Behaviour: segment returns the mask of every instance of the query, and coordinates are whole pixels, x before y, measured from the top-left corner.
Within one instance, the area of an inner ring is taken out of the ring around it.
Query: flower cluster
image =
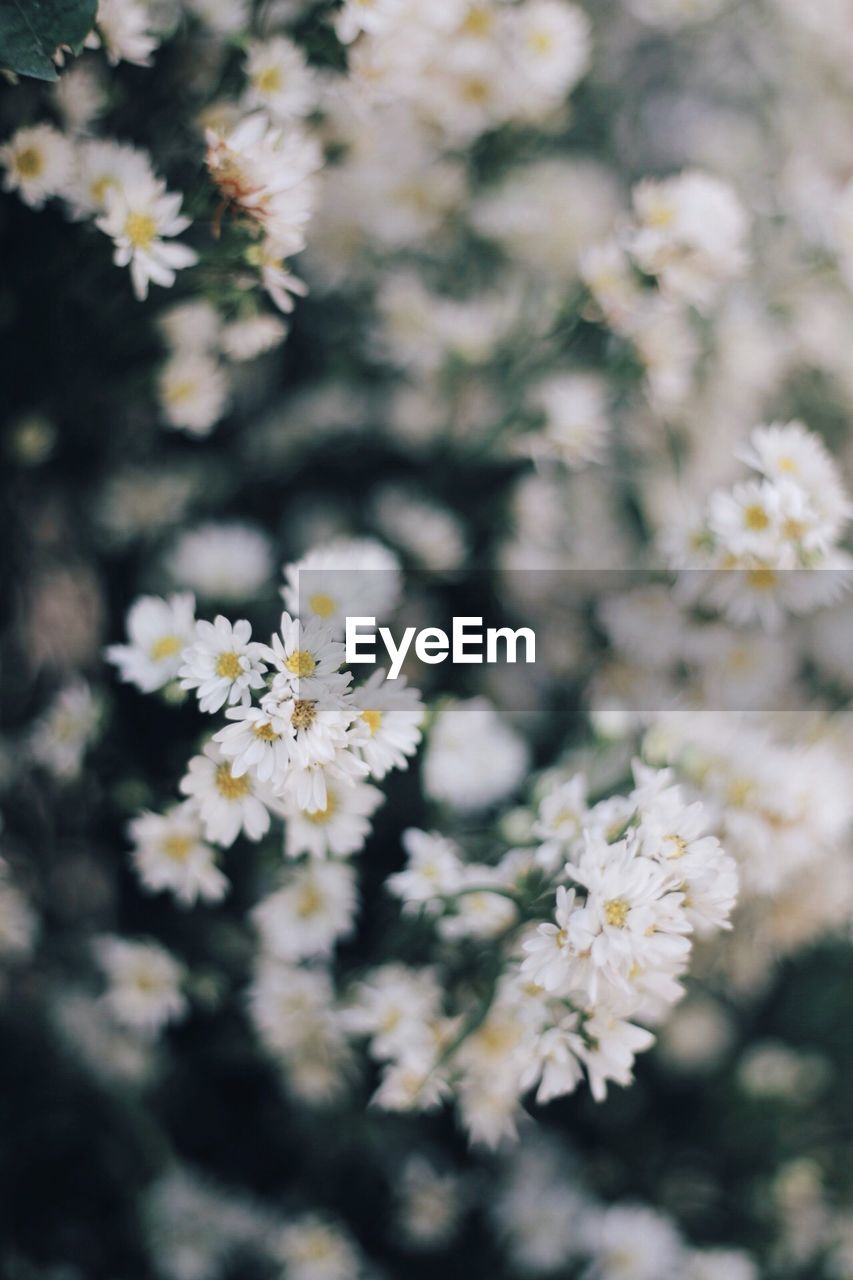
[[[251,624],[243,618],[233,623],[221,614],[212,622],[196,618],[191,594],[139,598],[127,616],[129,643],[107,650],[123,677],[147,693],[167,686],[194,693],[202,713],[223,713],[227,722],[190,761],[179,788],[187,800],[163,814],[147,813],[130,823],[136,870],[149,890],[169,889],[183,903],[221,898],[228,888],[211,846],[230,847],[241,833],[256,842],[266,835],[273,815],[285,820],[287,857],[309,857],[291,873],[285,886],[258,908],[258,919],[290,958],[324,953],[351,925],[356,902],[352,871],[341,860],[362,848],[382,794],[368,779],[382,779],[393,769],[404,768],[419,743],[423,704],[403,678],[389,685],[381,669],[361,686],[353,686],[352,672],[343,672],[344,646],[335,628],[363,561],[392,566],[378,593],[391,608],[396,584],[394,561],[380,545],[340,543],[285,567],[284,595],[291,607],[309,615],[306,622],[285,611],[269,645],[253,640]],[[311,587],[299,586],[303,574]]]
[[[769,628],[778,628],[789,612],[804,614],[836,600],[846,590],[853,561],[838,545],[853,510],[837,466],[818,437],[797,422],[756,427],[740,454],[757,476],[709,496],[703,520],[670,535],[670,549],[678,567],[686,568],[685,580],[740,625],[758,620]]]
[[[358,983],[344,1016],[351,1031],[370,1036],[370,1053],[386,1066],[375,1102],[389,1109],[428,1109],[454,1094],[471,1138],[493,1145],[515,1129],[521,1098],[531,1089],[540,1103],[572,1092],[586,1073],[594,1097],[604,1099],[608,1083],[629,1084],[635,1056],[655,1041],[646,1024],[655,1024],[680,997],[694,936],[706,938],[727,927],[738,889],[735,864],[712,834],[702,804],[687,802],[668,774],[636,764],[634,791],[588,804],[584,777],[579,774],[544,791],[531,834],[540,843],[510,850],[495,866],[466,861],[452,840],[413,829],[405,835],[408,866],[387,883],[408,912],[423,912],[447,943],[474,940],[494,954],[488,994],[476,1003],[473,987],[448,1010],[438,971],[388,964],[369,973]]]

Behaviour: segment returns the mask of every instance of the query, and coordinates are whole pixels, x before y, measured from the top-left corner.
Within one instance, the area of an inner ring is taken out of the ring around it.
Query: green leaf
[[[0,0],[0,67],[18,74],[51,81],[58,79],[51,56],[60,45],[67,45],[78,53],[95,20],[98,0]]]

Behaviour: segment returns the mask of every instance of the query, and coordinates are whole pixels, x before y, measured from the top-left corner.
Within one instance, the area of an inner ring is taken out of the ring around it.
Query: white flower
[[[287,242],[280,244],[270,236],[259,243],[251,245],[246,252],[247,261],[259,270],[262,284],[274,305],[286,315],[294,310],[294,297],[303,297],[309,292],[304,282],[291,272],[285,261],[287,254],[297,251]]]
[[[578,863],[568,864],[567,873],[587,890],[587,898],[583,910],[582,926],[588,937],[592,964],[607,980],[622,985],[630,981],[635,969],[677,970],[685,962],[691,944],[685,935],[692,929],[683,908],[683,894],[676,889],[678,882],[671,868],[638,854],[633,840],[627,839],[612,845],[588,837],[587,848]],[[593,975],[590,993],[595,1000],[597,983]]]
[[[187,1000],[181,989],[185,975],[183,966],[161,946],[152,942],[136,942],[106,934],[95,941],[96,957],[106,977],[108,985],[104,999],[113,1016],[120,1024],[155,1036],[164,1025],[183,1016],[187,1009]]]
[[[558,102],[568,94],[586,70],[589,62],[591,25],[585,13],[579,7],[556,0],[529,0],[512,11],[508,33],[514,64],[526,82],[519,94],[522,114],[533,114]]]
[[[168,243],[166,239],[181,234],[190,224],[190,219],[180,214],[182,199],[180,193],[168,193],[163,180],[151,179],[128,184],[120,189],[109,187],[104,196],[105,214],[96,220],[97,227],[113,239],[115,246],[114,261],[117,266],[129,266],[135,295],[141,301],[147,296],[149,281],[165,287],[174,284],[176,271],[193,265],[198,261],[196,252],[184,244]]]
[[[225,202],[261,225],[267,235],[278,246],[280,258],[298,252],[304,247],[305,227],[310,217],[314,201],[313,175],[321,167],[322,159],[318,146],[313,140],[293,129],[286,132],[272,124],[264,112],[257,112],[242,119],[232,131],[226,134],[208,130],[206,161],[210,175],[219,188]]]
[[[406,1054],[413,1044],[419,1044],[423,1041],[424,1027],[439,1017],[442,991],[435,972],[431,969],[413,969],[398,963],[389,963],[374,969],[355,986],[350,1000],[342,1015],[345,1024],[353,1034],[371,1036],[371,1054],[379,1060],[393,1059]]]
[[[326,810],[329,788],[364,780],[368,774],[367,765],[345,745],[334,747],[330,758],[306,763],[292,755],[290,767],[285,779],[279,781],[277,793],[285,807],[295,805],[300,809],[312,814]]]
[[[561,1019],[559,1024],[548,1028],[538,1037],[535,1049],[535,1060],[528,1078],[532,1083],[538,1080],[536,1100],[540,1105],[573,1092],[583,1077],[580,1055],[584,1042],[578,1031],[579,1016],[572,1012]]]
[[[501,719],[485,697],[450,703],[438,715],[429,733],[427,749],[423,764],[424,790],[429,797],[464,812],[485,808],[508,796],[521,782],[528,765],[527,744]]]
[[[581,469],[589,463],[602,461],[609,431],[606,385],[596,374],[555,374],[536,385],[531,392],[531,401],[544,415],[544,427],[540,433],[522,436],[518,442],[519,448],[529,451],[535,457],[553,458],[572,469]]]
[[[402,841],[408,859],[406,869],[387,878],[386,887],[408,905],[414,907],[430,904],[437,909],[441,904],[440,900],[455,894],[462,885],[463,873],[461,851],[455,843],[437,833],[428,833],[415,828],[410,828],[403,832]]]
[[[276,673],[272,690],[279,699],[318,697],[335,687],[335,683],[328,678],[338,672],[344,661],[345,651],[343,643],[335,639],[331,628],[317,616],[305,622],[292,618],[288,612],[282,612],[279,633],[273,635],[271,647],[265,647],[264,658]]]
[[[196,901],[217,902],[224,896],[228,888],[228,881],[216,865],[214,851],[203,841],[198,817],[192,805],[185,803],[173,807],[164,814],[145,812],[128,823],[128,834],[134,845],[131,856],[137,873],[144,886],[153,892],[169,890],[182,905],[193,905]]]
[[[250,840],[258,841],[269,830],[270,814],[264,802],[259,796],[261,789],[248,774],[237,777],[233,775],[230,762],[213,743],[208,743],[203,754],[194,757],[189,761],[188,770],[179,784],[182,794],[191,797],[197,807],[206,839],[225,848],[232,845],[242,830]]]
[[[236,522],[210,522],[182,533],[167,555],[166,564],[170,577],[177,586],[192,589],[198,597],[232,603],[255,599],[269,579],[272,569],[272,556],[269,538],[254,526]]]
[[[427,500],[414,491],[401,486],[389,485],[381,490],[373,502],[376,519],[384,535],[413,557],[418,565],[432,571],[450,570],[464,564],[466,553],[466,539],[460,522],[450,511]]]
[[[213,740],[220,744],[221,753],[230,760],[233,777],[239,778],[248,773],[260,781],[276,784],[285,777],[290,760],[290,746],[294,732],[291,725],[277,714],[275,701],[268,698],[259,706],[232,707],[226,713],[227,718],[235,722],[216,733]]]
[[[300,47],[284,36],[276,36],[264,41],[254,41],[248,46],[246,68],[248,83],[244,101],[248,110],[259,108],[266,110],[274,121],[281,124],[294,117],[305,116],[315,107],[317,96],[313,74]]]
[[[598,1280],[661,1280],[665,1276],[683,1276],[685,1260],[681,1240],[670,1221],[654,1211],[639,1205],[617,1204],[588,1217],[584,1223],[584,1241],[591,1258],[590,1276]]]
[[[158,325],[173,353],[186,354],[190,353],[212,355],[219,350],[222,330],[222,318],[218,309],[210,302],[202,297],[189,301],[176,303],[168,307],[158,315]]]
[[[385,671],[381,669],[374,672],[366,682],[352,691],[351,702],[358,712],[352,744],[359,752],[370,769],[371,776],[381,780],[392,768],[406,768],[408,757],[414,755],[421,738],[420,726],[424,717],[424,707],[417,690],[408,687],[404,676],[391,683],[387,681]]]
[[[310,957],[330,955],[337,941],[352,932],[357,902],[354,868],[345,863],[312,859],[289,870],[283,887],[261,901],[252,911],[252,917],[266,951],[282,960],[289,961]]]
[[[284,800],[286,827],[285,848],[289,857],[307,853],[316,858],[349,856],[362,848],[370,832],[370,819],[383,800],[382,791],[360,780],[336,780],[327,778],[325,803],[316,808],[302,808],[286,794]]]
[[[31,953],[36,942],[39,926],[38,917],[23,892],[12,882],[6,862],[0,857],[0,958],[5,962],[13,962],[26,959]]]
[[[245,30],[250,22],[250,0],[184,0],[185,6],[203,23],[216,33],[223,35],[234,35]]]
[[[94,66],[81,60],[76,65],[66,68],[53,88],[55,102],[65,125],[72,134],[84,134],[107,106],[107,97],[102,80]]]
[[[545,842],[537,855],[537,860],[546,866],[555,867],[561,858],[565,861],[566,852],[581,837],[588,812],[586,777],[579,772],[567,781],[550,790],[543,796],[533,830],[534,835]]]
[[[70,779],[79,775],[85,750],[94,737],[100,720],[100,706],[86,681],[78,680],[60,690],[50,707],[33,727],[29,742],[29,749],[34,759],[57,777]]]
[[[693,1250],[688,1257],[687,1280],[759,1280],[759,1274],[756,1264],[748,1255],[738,1250],[721,1249]]]
[[[120,192],[145,186],[156,181],[148,154],[134,147],[107,139],[92,138],[81,141],[75,149],[73,175],[64,194],[73,218],[89,217],[106,211],[106,196],[109,191]]]
[[[349,730],[356,713],[346,695],[346,685],[351,677],[347,675],[329,676],[325,681],[313,680],[307,696],[286,695],[283,699],[276,694],[270,694],[265,706],[267,713],[281,720],[289,737],[291,761],[297,769],[304,770],[331,765],[341,751],[349,756]],[[366,773],[367,767],[361,764],[360,771]],[[286,787],[281,785],[278,790],[283,793]],[[321,801],[325,804],[325,790]]]
[[[126,61],[142,66],[150,66],[151,55],[160,41],[149,30],[150,19],[148,5],[142,0],[99,0],[96,21],[97,30],[103,43],[109,62],[114,65],[121,61]],[[97,40],[90,37],[86,44],[97,45]]]
[[[654,1042],[654,1036],[647,1030],[614,1016],[599,1008],[584,1024],[584,1044],[578,1051],[586,1069],[592,1094],[596,1101],[603,1101],[606,1096],[609,1081],[625,1087],[631,1082],[635,1054],[648,1050]]]
[[[733,190],[722,180],[698,171],[686,171],[667,180],[644,180],[635,188],[633,200],[639,226],[630,244],[630,249],[642,271],[659,276],[664,287],[675,296],[702,308],[713,301],[720,283],[741,273],[747,263],[746,244],[748,221],[745,212]]]
[[[537,926],[536,934],[522,944],[527,957],[522,964],[522,974],[529,974],[532,980],[548,991],[555,991],[564,986],[571,971],[575,957],[578,953],[577,938],[572,929],[578,908],[575,889],[570,890],[561,885],[556,890],[555,923],[542,923]]]
[[[846,492],[838,466],[819,437],[798,421],[756,427],[750,435],[747,445],[738,455],[750,465],[757,469],[770,481],[794,483],[804,490],[815,510],[828,525],[827,535],[834,539],[853,512],[853,507]]]
[[[164,420],[170,426],[196,437],[207,436],[225,412],[229,398],[229,381],[226,372],[214,358],[201,352],[179,351],[164,365],[158,380],[158,391]]]
[[[306,1215],[281,1229],[274,1247],[275,1252],[285,1265],[288,1280],[357,1280],[362,1273],[360,1256],[357,1248],[343,1228],[317,1215]]]
[[[349,1049],[341,1019],[334,1008],[336,998],[326,969],[291,966],[262,953],[257,973],[249,993],[252,1020],[263,1043],[270,1052],[278,1057],[286,1071],[289,1087],[297,1097],[315,1102],[327,1100],[339,1092],[344,1071],[349,1064]]]
[[[352,43],[362,31],[373,35],[382,34],[404,8],[404,0],[345,0],[344,5],[335,16],[335,30],[338,37],[344,43]]]
[[[401,589],[399,563],[394,554],[380,543],[369,539],[340,539],[311,551],[300,560],[285,566],[285,585],[282,590],[285,606],[291,614],[307,620],[316,618],[332,628],[336,635],[343,636],[346,616],[375,616],[380,623],[387,618],[397,603]]]
[[[182,688],[195,690],[202,712],[215,712],[227,704],[231,706],[238,703],[245,707],[249,705],[252,691],[265,687],[263,655],[266,647],[251,640],[251,626],[245,619],[233,624],[219,614],[213,624],[203,619],[196,622],[194,641],[183,650],[179,673]]]
[[[184,649],[193,642],[195,634],[195,601],[191,593],[173,595],[167,598],[144,596],[137,599],[129,611],[126,622],[129,644],[109,646],[106,651],[107,660],[117,665],[122,680],[135,684],[144,692],[151,692],[164,686],[178,675]]]
[[[287,335],[287,326],[274,315],[258,313],[235,321],[224,326],[221,333],[221,349],[227,359],[239,363],[252,360],[280,345]]]
[[[49,197],[65,193],[72,175],[72,146],[67,138],[49,125],[40,124],[19,129],[0,149],[0,163],[5,171],[3,183],[4,191],[17,191],[26,204],[39,209]]]

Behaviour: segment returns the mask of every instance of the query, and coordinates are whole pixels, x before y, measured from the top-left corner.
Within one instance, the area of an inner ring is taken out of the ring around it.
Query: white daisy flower
[[[211,177],[219,188],[225,204],[257,222],[286,257],[304,248],[306,225],[310,218],[315,196],[313,176],[322,166],[321,153],[316,141],[293,129],[285,131],[273,125],[263,111],[242,118],[229,133],[208,129],[206,161]]]
[[[249,772],[260,781],[276,784],[285,777],[290,761],[290,748],[294,732],[291,724],[276,713],[277,704],[274,699],[265,698],[260,706],[233,707],[226,712],[226,717],[235,722],[214,734],[214,741],[218,742],[223,755],[230,760],[234,777],[238,778]]]
[[[252,360],[272,350],[281,344],[287,336],[287,326],[278,317],[268,314],[258,313],[235,321],[224,326],[221,333],[221,349],[224,356],[232,362],[240,363]]]
[[[187,1011],[187,1000],[181,989],[185,978],[184,967],[161,946],[152,942],[137,942],[111,935],[105,935],[95,940],[95,954],[109,985],[103,999],[116,1021],[123,1025],[154,1036],[169,1022],[179,1019]]]
[[[177,676],[182,663],[184,650],[195,638],[195,601],[191,592],[163,597],[141,596],[129,610],[126,623],[129,644],[108,646],[105,657],[118,667],[121,679],[134,684],[144,692],[152,692],[164,686]]]
[[[254,599],[261,592],[271,575],[273,563],[269,537],[253,526],[238,522],[210,522],[182,533],[166,557],[166,568],[176,586],[193,590],[197,597],[231,603]]]
[[[231,763],[222,753],[218,745],[211,742],[204,749],[204,753],[191,759],[186,773],[179,784],[181,793],[192,798],[197,808],[206,839],[225,848],[232,845],[242,830],[253,842],[261,839],[269,829],[270,815],[264,800],[262,787],[247,774],[237,777],[232,772]]]
[[[320,807],[312,809],[301,808],[292,800],[286,798],[284,808],[286,820],[285,849],[288,856],[294,857],[305,852],[315,858],[334,857],[346,857],[361,850],[371,831],[370,819],[384,798],[380,790],[364,781],[332,780],[326,779],[326,802]]]
[[[308,552],[301,560],[284,566],[285,584],[281,591],[289,614],[308,620],[315,617],[332,628],[335,635],[343,635],[346,616],[374,616],[380,621],[388,617],[398,602],[401,588],[399,562],[394,554],[380,543],[370,539],[340,539]]]
[[[271,646],[265,646],[263,656],[272,669],[276,672],[272,688],[275,695],[282,700],[296,697],[310,699],[316,693],[319,697],[332,686],[327,678],[338,672],[344,661],[345,647],[343,643],[335,639],[331,628],[318,618],[312,618],[307,622],[292,618],[288,612],[282,612],[279,632],[273,636]]]
[[[264,645],[251,641],[251,624],[243,619],[233,624],[221,614],[212,623],[201,619],[195,625],[195,640],[182,653],[183,663],[178,672],[182,689],[195,690],[202,712],[215,712],[227,704],[249,706],[252,691],[265,687]]]
[[[249,84],[244,96],[244,104],[249,111],[259,108],[266,110],[275,122],[283,123],[293,118],[307,115],[316,106],[317,96],[314,73],[308,65],[303,50],[286,36],[276,36],[267,40],[251,42],[247,50],[246,73]]]
[[[349,746],[349,729],[357,713],[351,699],[345,696],[346,684],[352,678],[348,675],[328,676],[324,682],[312,681],[309,697],[291,695],[283,699],[271,694],[268,711],[284,721],[291,741],[290,753],[292,764],[301,769],[328,764],[335,760],[336,754]]]
[[[99,0],[96,21],[97,31],[111,65],[125,61],[141,66],[151,66],[151,56],[160,42],[149,30],[150,16],[149,6],[141,0]],[[93,33],[86,41],[88,47],[97,47],[99,41]]]
[[[354,726],[353,745],[361,754],[368,766],[373,777],[381,780],[392,768],[407,768],[407,757],[414,755],[421,738],[421,726],[425,710],[418,691],[407,686],[405,677],[400,677],[392,683],[386,681],[386,672],[381,669],[373,673],[367,681],[352,691],[352,703],[358,709],[359,717]]]
[[[356,877],[354,869],[346,863],[312,859],[289,870],[283,887],[261,901],[251,913],[265,951],[282,960],[291,961],[309,957],[330,955],[337,941],[352,932],[357,904]]]
[[[460,849],[454,842],[438,833],[409,828],[403,832],[402,843],[407,856],[407,868],[388,877],[386,885],[389,891],[400,898],[411,910],[422,907],[440,909],[445,897],[455,894],[462,886],[464,868]]]
[[[228,890],[228,880],[216,865],[214,850],[203,841],[198,815],[190,803],[182,803],[161,814],[146,811],[128,823],[128,834],[134,845],[131,855],[134,867],[143,885],[153,892],[170,891],[179,903],[189,906],[198,901],[215,902],[221,900]]]
[[[331,760],[303,765],[292,759],[286,778],[278,785],[277,792],[284,805],[294,804],[304,811],[315,813],[326,808],[329,788],[353,783],[358,780],[364,780],[368,774],[367,765],[352,751],[344,747],[336,750]]]
[[[180,213],[182,198],[180,193],[168,193],[162,179],[135,182],[120,189],[108,188],[104,198],[105,214],[96,220],[97,227],[113,239],[115,246],[114,261],[117,266],[130,267],[134,293],[140,301],[147,297],[149,281],[168,288],[175,282],[176,271],[194,265],[198,259],[196,252],[185,244],[167,243],[167,239],[178,235],[190,226],[191,220]]]
[[[23,201],[32,207],[40,208],[48,198],[65,192],[72,176],[73,148],[68,139],[49,125],[40,124],[19,129],[0,149],[0,165],[5,170],[3,188],[7,191],[17,191]]]
[[[94,138],[81,141],[75,150],[73,175],[65,195],[73,218],[89,217],[106,212],[106,196],[109,191],[119,192],[156,181],[148,154],[132,146],[107,139]]]
[[[167,425],[196,437],[206,437],[222,417],[228,405],[230,390],[228,373],[216,359],[200,351],[179,351],[164,365],[158,379],[158,391],[163,418]]]

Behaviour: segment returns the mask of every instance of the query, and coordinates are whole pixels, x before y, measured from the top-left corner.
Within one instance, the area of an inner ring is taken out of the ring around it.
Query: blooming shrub
[[[5,242],[0,334],[6,358],[2,485],[6,619],[0,637],[0,1015],[5,1031],[0,1270],[12,1280],[366,1280],[383,1275],[561,1276],[589,1280],[841,1280],[852,1273],[848,995],[853,890],[849,495],[853,215],[848,136],[852,31],[846,0],[809,6],[774,0],[79,0],[43,0],[0,10],[0,232]],[[448,618],[534,638],[522,657],[447,653]],[[409,638],[360,661],[347,650],[351,618]]]

